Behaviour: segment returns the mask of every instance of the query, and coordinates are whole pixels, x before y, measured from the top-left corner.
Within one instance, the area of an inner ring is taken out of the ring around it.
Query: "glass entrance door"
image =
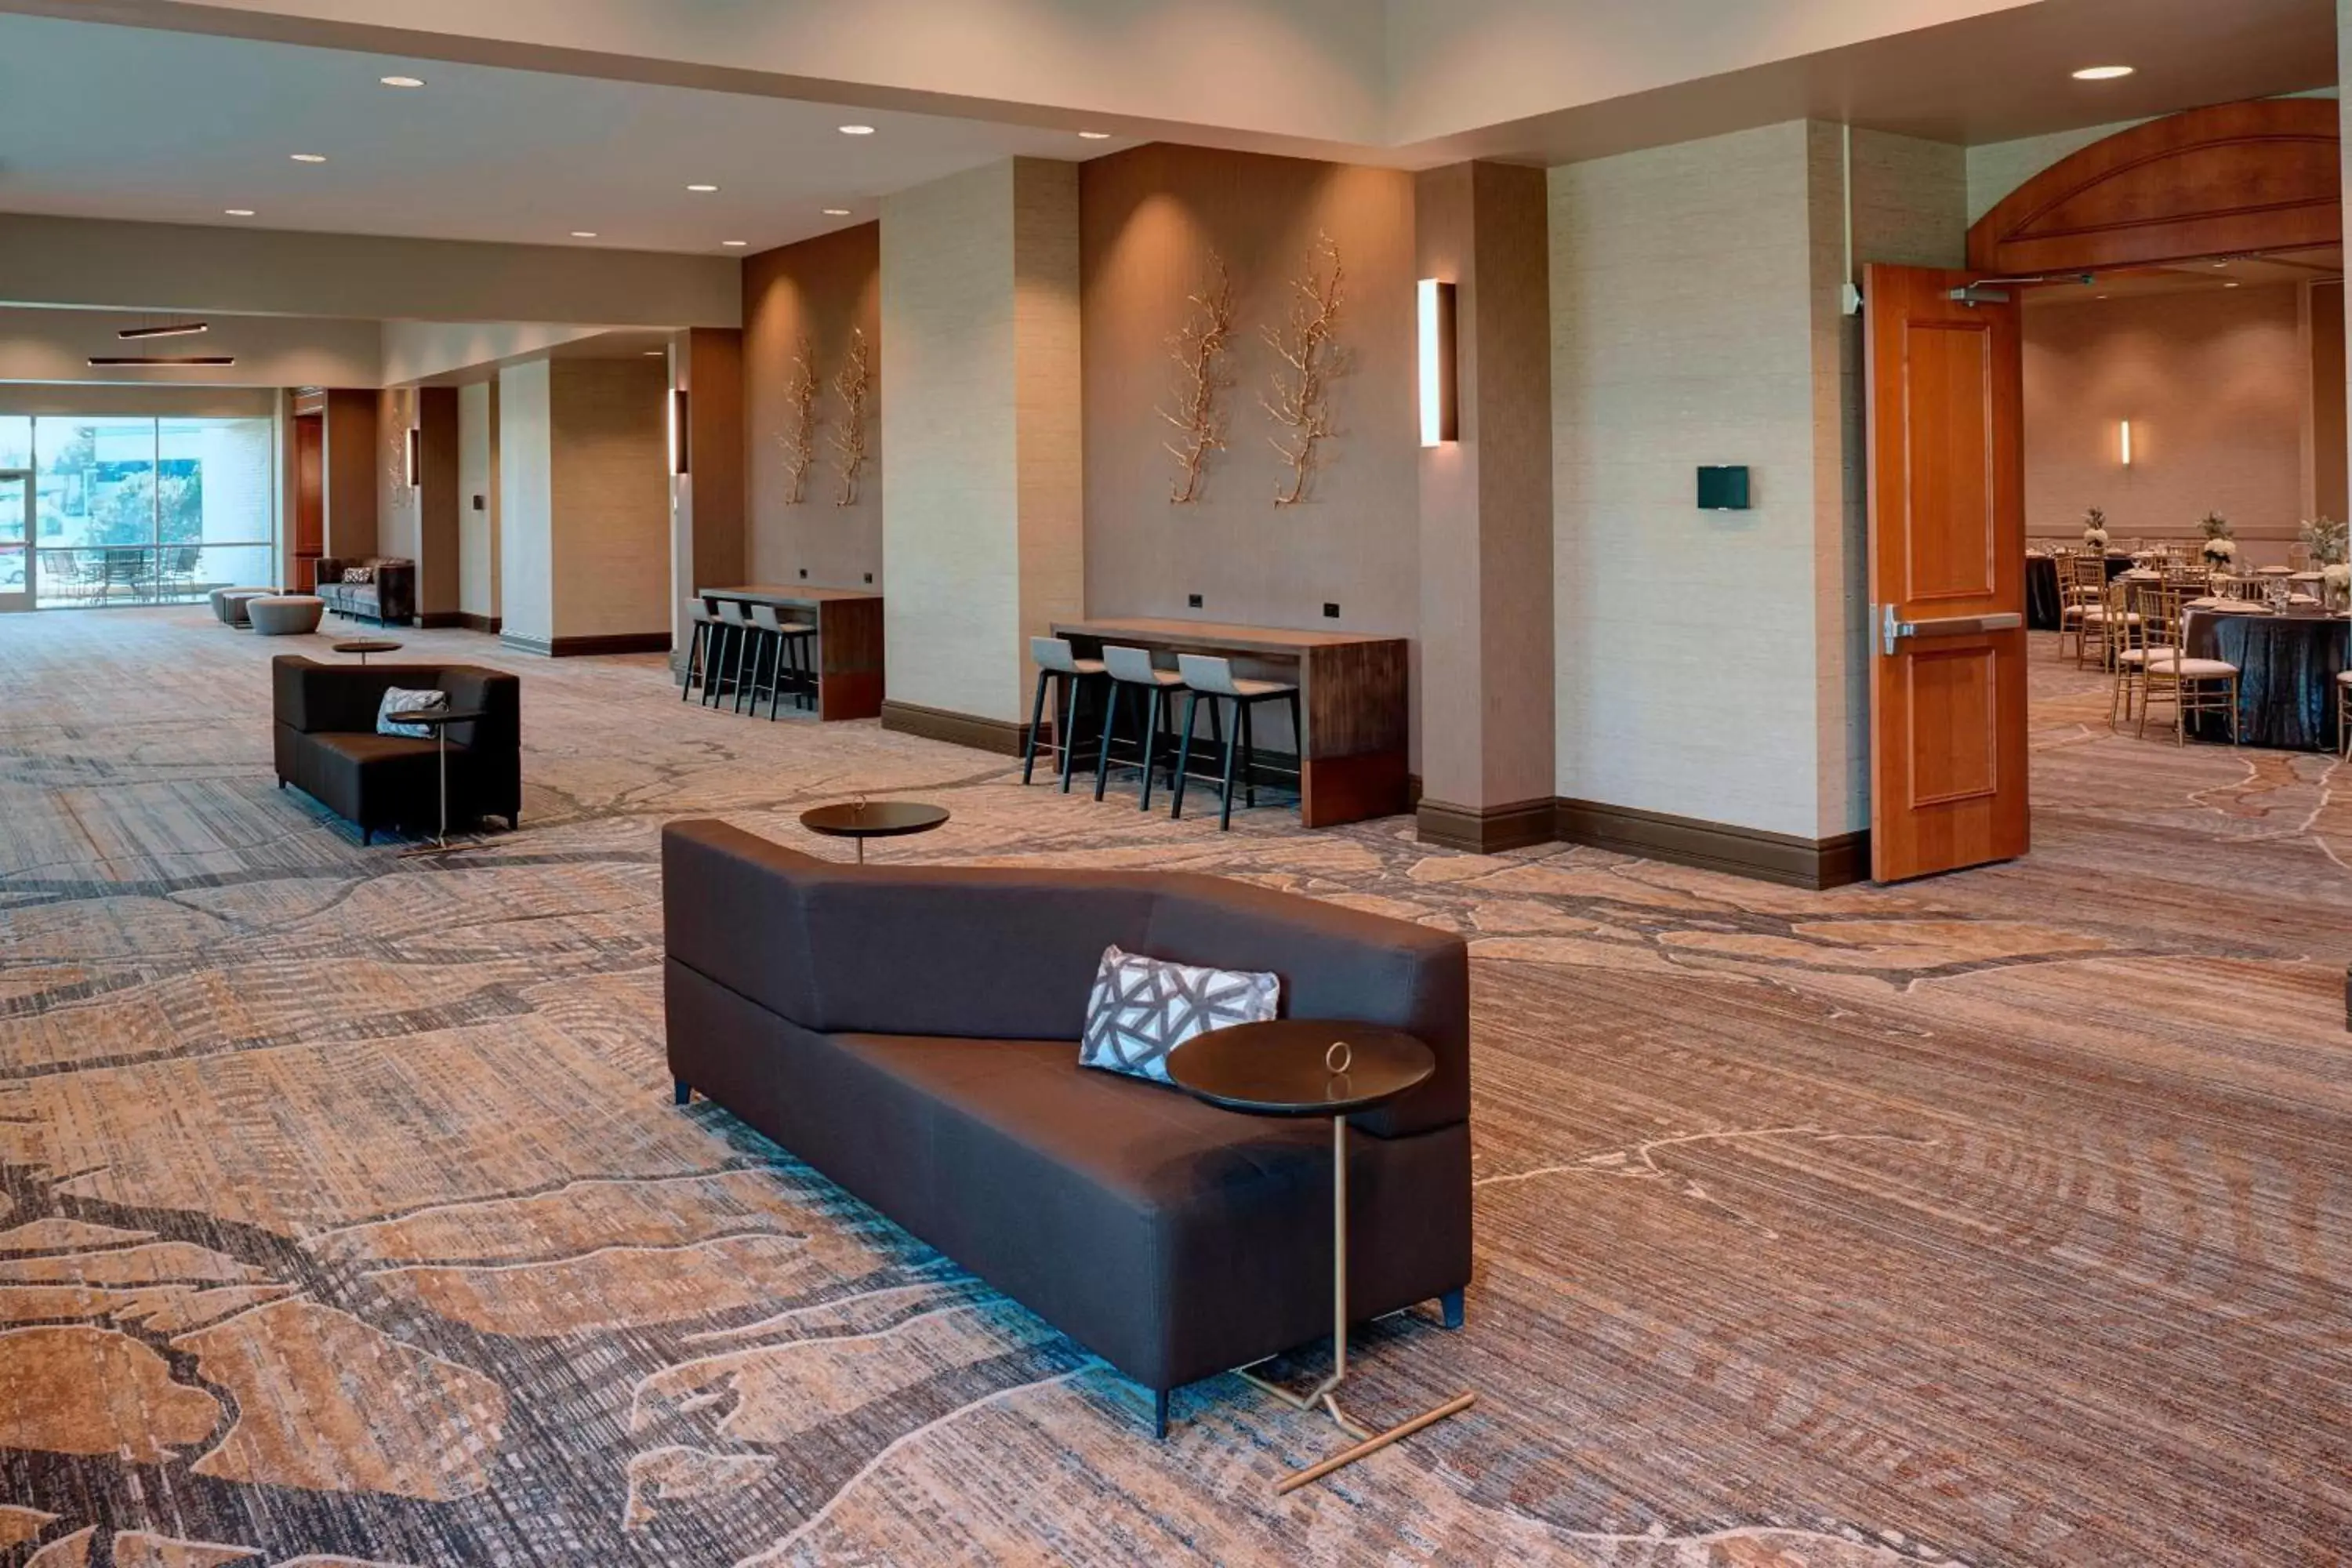
[[[0,613],[32,610],[36,603],[36,584],[34,581],[34,476],[29,470],[0,468]]]

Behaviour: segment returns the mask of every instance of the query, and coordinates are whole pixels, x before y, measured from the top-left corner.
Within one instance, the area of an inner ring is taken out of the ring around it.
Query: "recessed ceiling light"
[[[2072,74],[2076,80],[2101,81],[2121,79],[2134,74],[2136,68],[2126,65],[2101,65],[2088,67],[2074,70]]]
[[[823,216],[851,216],[850,209],[835,207],[822,208]]]
[[[289,156],[293,162],[309,164],[322,164],[328,161],[325,155],[313,153],[295,153]]]
[[[236,208],[223,209],[225,216],[242,217],[250,217],[256,216],[255,209]]]
[[[725,247],[745,247],[749,246],[749,241],[739,239],[729,239],[721,242]]]
[[[599,231],[570,231],[571,237],[581,239],[593,239],[599,237]]]
[[[666,357],[666,351],[661,349],[650,349],[644,352],[646,357]]]
[[[2235,280],[2228,280],[2223,283],[2223,287],[2229,289],[2234,289],[2241,286],[2239,282]]]
[[[1110,139],[1112,133],[1099,131],[1081,131],[1076,133],[1082,139],[1097,141]]]
[[[686,187],[688,192],[696,194],[714,194],[719,192],[720,186],[711,184],[690,184]]]
[[[421,89],[426,85],[423,79],[405,75],[388,75],[379,79],[382,85],[391,88],[401,89]]]
[[[863,124],[845,124],[838,128],[842,134],[856,136],[863,136],[874,134],[877,129],[873,126]]]

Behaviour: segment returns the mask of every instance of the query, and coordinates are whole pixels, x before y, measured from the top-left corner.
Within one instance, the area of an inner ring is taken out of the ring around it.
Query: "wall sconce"
[[[421,486],[421,428],[413,426],[404,430],[403,486],[411,489]]]
[[[668,456],[671,475],[683,477],[689,474],[690,441],[688,430],[689,395],[685,388],[671,388],[668,394]]]
[[[2133,436],[2131,421],[2126,419],[2120,422],[2119,427],[2121,465],[2127,468],[2133,465]]]
[[[1419,385],[1420,445],[1430,447],[1458,440],[1458,381],[1456,363],[1455,284],[1431,279],[1418,280]]]

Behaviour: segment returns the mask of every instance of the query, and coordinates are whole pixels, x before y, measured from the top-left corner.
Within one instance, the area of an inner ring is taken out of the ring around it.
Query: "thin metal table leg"
[[[1346,1376],[1346,1342],[1349,1324],[1347,1286],[1348,1199],[1346,1117],[1333,1118],[1333,1179],[1334,1268],[1333,1283],[1333,1370],[1310,1392],[1301,1394],[1244,1369],[1238,1373],[1244,1380],[1298,1410],[1325,1412],[1340,1430],[1357,1440],[1353,1447],[1328,1459],[1287,1476],[1276,1486],[1276,1495],[1283,1495],[1330,1474],[1433,1424],[1473,1406],[1476,1395],[1466,1392],[1444,1404],[1379,1433],[1371,1432],[1348,1416],[1337,1403],[1336,1391]]]
[[[436,835],[436,846],[446,848],[447,805],[446,786],[446,741],[447,724],[436,725],[439,739],[438,751],[439,789],[439,829]]]

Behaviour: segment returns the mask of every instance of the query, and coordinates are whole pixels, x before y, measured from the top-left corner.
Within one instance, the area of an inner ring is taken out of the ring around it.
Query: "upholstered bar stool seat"
[[[698,684],[707,691],[710,679],[710,662],[720,621],[712,600],[704,599],[690,619],[690,638],[688,657],[681,675],[681,701],[687,700]]]
[[[756,633],[745,605],[738,600],[720,598],[712,602],[719,624],[712,632],[713,642],[704,679],[704,706],[716,706],[723,690],[733,698],[735,710],[740,712],[746,687],[744,674],[747,657],[751,654]]]
[[[1199,700],[1209,698],[1213,727],[1223,705],[1231,702],[1234,715],[1222,740],[1221,830],[1229,830],[1237,763],[1247,805],[1255,806],[1254,708],[1265,701],[1281,700],[1288,705],[1294,740],[1303,759],[1305,745],[1297,687],[1289,683],[1236,676],[1228,658],[1180,653],[1179,672],[1188,692],[1171,811],[1172,816],[1181,817]]]
[[[1068,640],[1055,637],[1033,637],[1030,640],[1031,653],[1038,671],[1030,730],[1024,748],[1023,780],[1025,786],[1032,782],[1039,731],[1043,725],[1048,682],[1058,679],[1062,684],[1062,698],[1055,722],[1055,742],[1061,755],[1059,769],[1062,792],[1069,792],[1073,772],[1073,748],[1078,696],[1083,684],[1106,679],[1106,668],[1102,660],[1077,658]]]
[[[1149,649],[1107,643],[1102,648],[1104,671],[1113,685],[1103,720],[1094,796],[1099,802],[1104,796],[1111,750],[1120,708],[1131,697],[1143,700],[1145,707],[1141,757],[1142,778],[1139,795],[1139,809],[1149,810],[1162,724],[1172,718],[1172,693],[1184,686],[1183,678],[1178,672],[1154,667]]]
[[[755,716],[763,690],[769,702],[771,721],[775,720],[782,693],[788,686],[797,703],[814,707],[816,687],[809,653],[818,631],[814,624],[784,620],[776,606],[752,603],[748,608],[755,636],[751,686],[751,710]]]
[[[304,635],[316,632],[325,613],[325,600],[312,595],[260,595],[244,600],[244,606],[251,629],[258,636]]]

